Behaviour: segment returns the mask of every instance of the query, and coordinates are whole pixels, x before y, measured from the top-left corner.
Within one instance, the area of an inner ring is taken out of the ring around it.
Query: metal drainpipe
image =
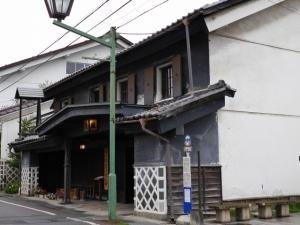
[[[168,192],[170,203],[170,221],[174,222],[174,218],[173,203],[172,189],[173,185],[172,184],[170,162],[170,141],[162,136],[146,128],[146,120],[144,119],[139,119],[139,122],[143,131],[148,134],[157,138],[165,142],[166,144],[167,162],[167,166],[168,170],[167,174],[168,186]]]
[[[185,27],[186,39],[187,53],[188,63],[189,81],[189,92],[193,94],[194,89],[193,80],[192,62],[191,53],[190,37],[189,30],[189,21],[186,19],[185,19],[182,21]]]

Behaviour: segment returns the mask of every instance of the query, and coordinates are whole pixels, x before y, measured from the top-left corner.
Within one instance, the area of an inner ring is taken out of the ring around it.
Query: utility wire
[[[108,2],[111,0],[106,0],[97,7],[91,12],[88,14],[75,25],[74,27],[76,27],[78,26],[95,13],[101,8]],[[34,57],[37,57],[41,55],[55,44],[68,34],[71,31],[67,31],[48,46],[37,55]],[[19,81],[26,77],[37,69],[42,65],[45,63],[43,63],[41,64],[27,74],[23,76],[19,79],[14,82],[6,87],[4,89],[0,90],[0,93],[13,85]],[[31,62],[27,62],[17,69],[17,71],[21,70],[23,68]],[[47,59],[46,63],[47,62],[55,56],[56,54],[54,56],[48,59]],[[9,77],[8,75],[2,82],[8,79]]]
[[[149,4],[150,3],[152,2],[148,0],[145,1],[141,4],[131,10],[127,13],[126,14],[126,15],[121,16],[112,21],[111,20],[111,24],[113,24],[117,22],[118,21],[119,21],[127,16],[128,16],[134,12],[137,12],[138,9],[144,6]],[[101,31],[108,28],[104,27],[100,29]]]
[[[73,27],[77,27],[78,26],[91,16],[95,13],[101,8],[109,1],[111,0],[106,0],[106,1],[102,3],[96,8],[82,19]],[[68,31],[66,32],[62,35],[59,37],[43,50],[37,55],[34,57],[37,57],[44,53],[45,52],[49,49],[55,44],[68,34],[71,31]],[[21,70],[23,68],[27,65],[29,64],[29,62],[24,64],[19,68],[16,70]]]
[[[166,0],[162,2],[147,10],[137,16],[123,24],[117,27],[117,29],[118,29],[132,22],[145,14],[164,4],[170,0]]]
[[[44,62],[40,64],[34,68],[26,74],[6,87],[1,90],[0,89],[0,93],[7,89],[13,85],[26,77],[39,68],[50,60],[58,54],[58,53],[51,55],[45,62]],[[132,1],[133,0],[128,0],[127,2],[122,5],[122,6],[117,9],[112,13],[110,14],[98,23],[87,31],[88,32],[89,32],[94,29],[106,20],[119,11]],[[79,39],[82,37],[80,36],[74,40],[66,46],[65,47],[65,48],[70,46],[71,45]]]

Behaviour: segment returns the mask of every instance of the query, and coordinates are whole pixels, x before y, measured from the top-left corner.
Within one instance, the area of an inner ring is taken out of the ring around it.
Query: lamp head
[[[56,18],[57,20],[61,20],[65,19],[65,17],[69,16],[74,0],[44,0],[47,8],[48,13],[51,19],[52,18]]]

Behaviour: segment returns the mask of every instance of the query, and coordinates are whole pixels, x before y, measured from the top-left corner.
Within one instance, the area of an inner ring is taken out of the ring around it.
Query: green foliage
[[[23,120],[22,118],[21,125],[21,134],[22,136],[26,136],[26,135],[34,133],[34,129],[35,129],[34,123],[32,119],[24,118]]]
[[[20,162],[21,158],[20,153],[15,153],[11,151],[8,154],[9,160],[7,160],[8,165],[13,168],[17,168],[18,169],[20,165]]]
[[[291,203],[290,206],[290,212],[293,213],[299,213],[300,211],[300,203],[299,202],[297,203]]]
[[[7,193],[10,194],[14,194],[18,193],[20,186],[20,181],[18,180],[13,182],[12,183],[7,185],[4,190],[6,194]]]

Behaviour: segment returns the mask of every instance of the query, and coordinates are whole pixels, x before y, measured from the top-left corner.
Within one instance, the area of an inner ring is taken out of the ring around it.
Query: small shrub
[[[6,193],[11,194],[15,194],[19,192],[20,185],[19,181],[14,181],[16,182],[12,182],[12,183],[7,185],[4,190],[5,192]]]
[[[291,203],[290,206],[290,212],[293,213],[299,213],[300,211],[300,203],[298,202],[296,203]]]

